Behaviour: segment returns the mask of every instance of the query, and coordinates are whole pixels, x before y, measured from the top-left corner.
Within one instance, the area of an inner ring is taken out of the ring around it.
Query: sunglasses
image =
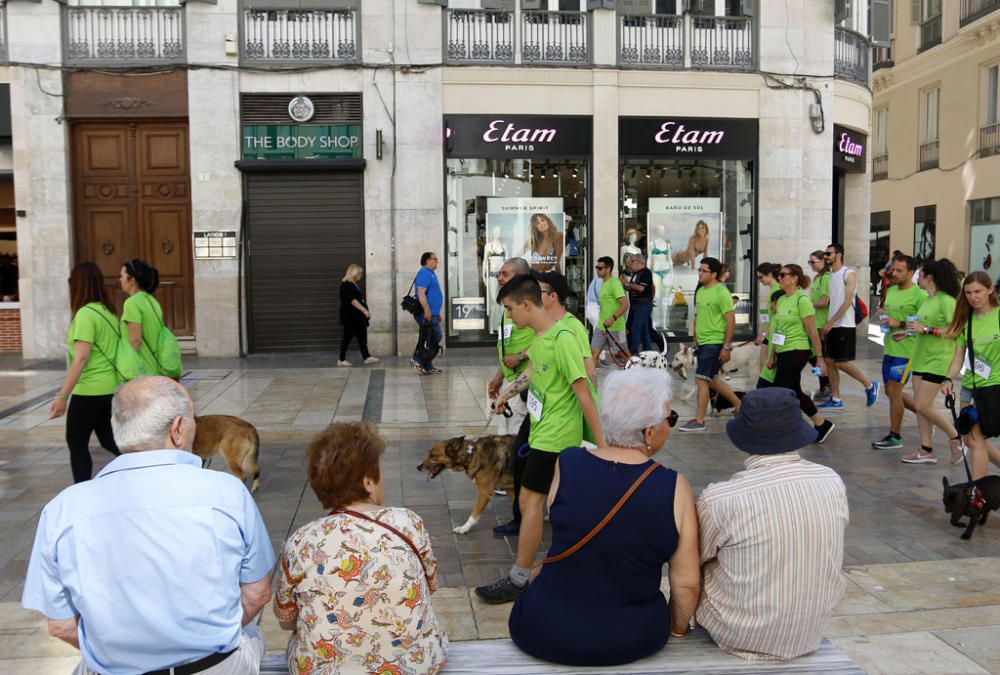
[[[599,271],[602,271],[607,268],[606,267],[601,265],[597,265],[596,264],[595,269]]]
[[[679,419],[679,415],[677,411],[672,411],[668,416],[663,419],[668,423],[671,428],[675,427]]]
[[[793,276],[792,272],[781,271],[776,274],[777,278],[782,278],[786,276]]]

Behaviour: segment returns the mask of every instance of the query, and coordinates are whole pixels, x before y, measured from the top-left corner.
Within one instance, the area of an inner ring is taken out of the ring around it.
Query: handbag
[[[424,311],[417,297],[412,293],[415,283],[415,278],[407,292],[402,299],[400,304],[402,309],[416,317],[423,315]]]
[[[440,350],[440,344],[435,332],[429,322],[421,323],[417,348],[416,352],[419,357],[425,361],[432,361],[437,355]]]
[[[180,347],[174,335],[157,315],[148,294],[146,299],[153,316],[158,318],[160,326],[157,336],[157,343],[155,348],[147,343],[147,347],[153,355],[161,374],[174,378],[179,378],[183,370]]]
[[[117,337],[114,353],[111,357],[101,349],[95,337],[93,345],[104,358],[113,366],[120,384],[141,376],[146,375],[144,366],[137,352],[123,335],[120,330],[99,311],[89,305],[84,307],[90,309],[104,320],[109,326]]]
[[[424,572],[425,579],[430,587],[431,583],[431,579],[423,565],[423,559],[418,550],[411,540],[404,534],[397,529],[387,524],[356,511],[341,508],[330,511],[330,515],[343,514],[347,515],[376,524],[380,526],[394,534],[405,543],[417,558]]]
[[[976,377],[974,372],[975,362],[975,357],[972,334],[972,313],[970,312],[967,328],[967,347],[969,358],[969,363],[973,369],[973,399],[975,406],[974,411],[982,434],[987,438],[994,438],[1000,436],[1000,384],[980,389],[976,387]],[[968,407],[962,409],[962,414],[966,414]],[[1000,317],[998,317],[998,327],[1000,327]],[[999,363],[994,367],[1000,367]]]
[[[636,480],[598,524],[586,535],[571,547],[559,554],[547,557],[542,561],[542,565],[561,561],[576,552],[597,535],[623,506],[638,488],[648,477],[655,470],[663,466],[654,461]]]

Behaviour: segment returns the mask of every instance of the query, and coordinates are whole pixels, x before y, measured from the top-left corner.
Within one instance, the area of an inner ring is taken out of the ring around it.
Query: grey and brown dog
[[[446,469],[465,473],[476,485],[476,501],[471,514],[465,523],[452,529],[456,534],[465,534],[476,524],[489,502],[495,488],[499,487],[507,491],[509,498],[513,496],[512,454],[514,450],[515,437],[510,435],[487,435],[472,439],[461,436],[438,442],[431,447],[425,459],[417,467],[417,471],[428,471],[428,480],[433,479]]]
[[[259,450],[260,441],[258,433],[253,425],[238,417],[226,415],[195,416],[196,430],[193,452],[201,458],[203,467],[208,468],[216,451],[221,453],[233,475],[245,483],[248,477],[252,477],[251,494],[255,493],[260,483]]]

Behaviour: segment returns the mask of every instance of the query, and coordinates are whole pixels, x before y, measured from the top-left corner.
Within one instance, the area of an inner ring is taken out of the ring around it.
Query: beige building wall
[[[877,69],[873,76],[873,115],[885,107],[888,111],[888,178],[872,182],[871,212],[891,212],[890,247],[910,254],[914,246],[914,207],[936,205],[936,258],[949,257],[960,270],[969,270],[969,201],[1000,196],[1000,156],[979,158],[979,130],[985,123],[985,69],[1000,62],[1000,11],[996,11],[964,26],[960,26],[960,2],[942,2],[942,43],[919,53],[920,25],[910,24],[910,3],[896,3],[895,32],[892,47],[893,67]],[[919,154],[925,123],[923,93],[940,87],[940,137],[939,168],[920,171]],[[876,155],[874,138],[869,155]]]

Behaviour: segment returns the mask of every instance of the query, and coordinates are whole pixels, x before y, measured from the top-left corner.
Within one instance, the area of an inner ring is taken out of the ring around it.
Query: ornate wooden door
[[[98,263],[119,309],[123,298],[117,282],[123,262],[133,258],[143,259],[159,270],[160,287],[155,294],[163,307],[166,324],[179,336],[194,335],[193,266],[191,247],[191,213],[187,122],[134,121],[106,123],[80,123],[73,126],[73,160],[76,256],[78,262],[90,260]]]

